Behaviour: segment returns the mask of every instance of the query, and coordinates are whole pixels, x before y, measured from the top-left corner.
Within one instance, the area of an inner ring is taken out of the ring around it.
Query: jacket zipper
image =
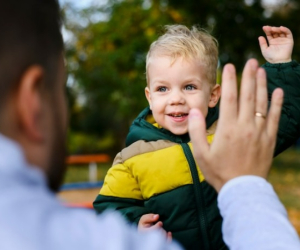
[[[198,220],[202,238],[202,242],[203,248],[205,250],[209,250],[209,246],[208,233],[206,229],[207,227],[206,214],[204,204],[204,195],[203,190],[200,186],[199,177],[196,164],[193,156],[189,146],[185,143],[181,143],[184,153],[188,161],[190,167],[191,175],[192,173],[193,185],[196,199],[196,203],[198,216]]]

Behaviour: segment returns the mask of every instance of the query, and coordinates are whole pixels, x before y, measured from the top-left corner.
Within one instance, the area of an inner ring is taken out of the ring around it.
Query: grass
[[[300,210],[300,151],[293,149],[289,149],[274,159],[274,161],[270,173],[268,180],[273,184],[275,190],[286,207]]]
[[[280,199],[286,208],[288,212],[290,220],[296,229],[300,236],[300,150],[293,149],[289,149],[275,158],[272,165],[268,180],[273,186]]]

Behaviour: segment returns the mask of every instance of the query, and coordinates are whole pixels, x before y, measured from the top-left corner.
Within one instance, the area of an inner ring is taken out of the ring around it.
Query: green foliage
[[[183,16],[185,17],[184,22],[188,25],[198,24],[211,32],[219,41],[220,58],[221,66],[229,62],[234,63],[240,72],[244,64],[249,57],[255,57],[261,60],[260,50],[258,44],[257,38],[262,34],[262,26],[266,24],[267,20],[264,16],[264,9],[261,5],[261,1],[259,0],[248,1],[242,0],[209,0],[199,1],[189,0],[183,1],[179,0],[175,0],[168,3],[176,9],[180,9]],[[250,1],[250,4],[245,3]]]
[[[156,32],[160,26],[169,23],[173,23],[176,16],[175,12],[161,6],[158,1],[154,1],[151,8],[145,8],[142,0],[136,0],[132,1],[110,1],[108,8],[97,10],[109,14],[110,18],[106,21],[94,22],[89,22],[86,27],[77,26],[73,24],[69,26],[77,39],[74,46],[68,49],[67,56],[70,74],[75,78],[85,98],[85,102],[82,108],[79,121],[77,123],[77,129],[85,131],[91,134],[103,135],[106,131],[114,132],[116,145],[119,147],[123,146],[124,140],[131,122],[133,119],[147,104],[144,94],[144,89],[146,85],[145,74],[145,56],[150,44],[157,36]]]
[[[114,139],[112,135],[110,134],[109,133],[101,137],[78,132],[69,132],[68,137],[68,152],[70,155],[77,154],[93,154],[102,153],[106,152],[106,149],[111,147],[114,143]]]

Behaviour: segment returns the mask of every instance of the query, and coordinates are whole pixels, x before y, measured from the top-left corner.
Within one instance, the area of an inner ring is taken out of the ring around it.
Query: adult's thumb
[[[208,151],[209,147],[206,136],[206,124],[205,119],[203,115],[200,110],[196,109],[191,109],[189,113],[188,125],[188,129],[192,144],[193,144],[193,154],[197,160],[198,156],[204,154]]]

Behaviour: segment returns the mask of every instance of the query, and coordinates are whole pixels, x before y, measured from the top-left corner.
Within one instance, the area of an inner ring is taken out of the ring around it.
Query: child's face
[[[208,107],[214,107],[217,103],[220,96],[220,86],[218,85],[212,86],[205,77],[205,67],[196,60],[179,58],[171,65],[171,58],[166,56],[157,56],[152,58],[148,66],[148,87],[144,90],[155,120],[159,125],[177,135],[181,135],[188,132],[188,115],[191,108],[198,108],[206,117],[207,113]]]

